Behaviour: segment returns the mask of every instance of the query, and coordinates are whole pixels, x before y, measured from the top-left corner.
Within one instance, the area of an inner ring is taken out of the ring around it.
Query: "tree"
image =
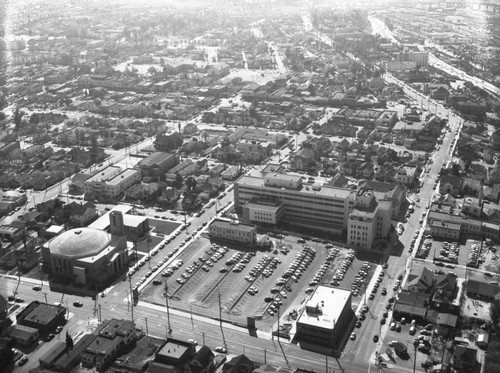
[[[74,346],[74,342],[72,337],[70,335],[68,331],[66,333],[66,341],[65,339],[66,344],[66,348],[70,350],[72,350]]]
[[[175,179],[173,183],[173,186],[178,189],[182,188],[183,183],[184,181],[182,176],[178,173],[177,172]]]
[[[14,118],[13,118],[15,126],[15,130],[18,131],[19,131],[20,128],[22,123],[22,117],[24,116],[24,112],[21,112],[17,107],[14,113]]]
[[[197,184],[196,180],[191,176],[190,176],[186,179],[185,183],[186,187],[187,187],[188,191],[193,192]]]
[[[157,69],[153,66],[150,66],[147,71],[149,71],[147,72],[151,75],[155,75],[157,73]]]

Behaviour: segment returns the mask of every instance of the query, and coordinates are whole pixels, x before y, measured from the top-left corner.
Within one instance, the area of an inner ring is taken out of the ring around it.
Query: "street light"
[[[416,371],[416,362],[417,350],[419,343],[418,339],[413,342],[414,350],[414,356],[413,369],[413,373],[417,372]]]

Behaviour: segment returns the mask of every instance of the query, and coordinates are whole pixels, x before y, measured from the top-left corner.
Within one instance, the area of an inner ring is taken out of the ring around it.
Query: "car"
[[[409,334],[411,335],[415,335],[416,331],[416,330],[415,326],[411,326],[409,330]]]
[[[214,350],[219,353],[224,353],[225,355],[228,351],[227,348],[223,347],[216,347]]]
[[[374,335],[373,340],[376,344],[379,340],[379,336],[378,335]]]
[[[393,331],[396,329],[396,324],[395,322],[391,322],[390,326],[390,330]]]
[[[19,366],[23,366],[27,363],[29,359],[28,356],[24,355],[18,362],[17,365]]]
[[[22,298],[15,298],[15,302],[18,303],[23,303],[24,301],[24,299]]]
[[[386,318],[381,318],[380,323],[382,325],[384,325],[386,322]]]
[[[228,272],[228,269],[224,267],[219,270],[220,273],[224,273]]]
[[[187,342],[193,345],[197,346],[198,344],[198,342],[196,340],[192,339],[188,339]]]
[[[362,325],[361,321],[358,320],[355,325],[357,327],[355,328],[360,328]]]
[[[185,283],[186,282],[185,280],[181,278],[177,278],[176,281],[177,283],[181,285]]]
[[[385,296],[386,294],[387,296],[387,289],[385,288],[383,288],[381,292],[381,294]]]
[[[62,326],[58,326],[55,331],[55,333],[59,334],[63,329],[63,327]]]
[[[354,341],[356,338],[356,334],[355,333],[351,333],[350,338],[350,339]]]
[[[79,301],[75,301],[74,303],[73,301],[73,306],[81,308],[79,307],[83,307],[83,303]]]
[[[153,279],[153,284],[156,285],[161,285],[162,283],[162,281],[160,280],[155,279],[154,281]]]
[[[50,333],[45,339],[46,342],[51,341],[55,336],[55,334],[54,333]]]
[[[36,291],[41,291],[42,289],[42,287],[37,285],[38,286],[33,286],[33,288],[32,289]]]
[[[375,297],[375,293],[374,295],[373,293],[369,295],[369,300],[373,300]]]

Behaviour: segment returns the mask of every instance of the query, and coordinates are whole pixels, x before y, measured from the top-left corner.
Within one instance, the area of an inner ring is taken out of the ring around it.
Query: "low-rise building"
[[[284,213],[284,204],[280,201],[275,201],[260,200],[256,201],[250,201],[245,204],[242,209],[242,216],[244,221],[248,223],[254,223],[267,225],[271,226],[275,226],[282,217]]]
[[[39,337],[39,331],[38,329],[22,325],[14,325],[10,330],[8,334],[17,344],[24,346],[31,346]]]
[[[66,309],[63,307],[51,304],[38,302],[39,301],[33,301],[24,309],[16,315],[17,324],[36,329],[43,333],[51,332],[55,330],[57,326],[64,324],[65,320]]]
[[[84,352],[82,355],[82,364],[84,367],[91,368],[95,367],[99,370],[101,370],[114,359],[119,352],[133,343],[136,339],[135,326],[133,322],[126,320],[111,319],[99,327],[96,338],[86,347]]]
[[[257,238],[256,227],[255,225],[246,224],[234,221],[220,219],[216,219],[210,224],[209,229],[209,234],[212,238],[238,242],[250,245],[255,243]]]
[[[416,179],[417,173],[417,167],[412,165],[403,165],[397,172],[396,178],[396,182],[401,185],[403,185],[409,187],[413,186]]]

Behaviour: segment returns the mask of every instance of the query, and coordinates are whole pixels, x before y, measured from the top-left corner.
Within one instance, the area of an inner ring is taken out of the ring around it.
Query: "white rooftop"
[[[337,322],[344,308],[347,301],[349,300],[351,292],[349,291],[336,288],[324,286],[318,286],[316,290],[306,304],[306,308],[298,320],[299,323],[327,329],[333,329],[335,322]]]

